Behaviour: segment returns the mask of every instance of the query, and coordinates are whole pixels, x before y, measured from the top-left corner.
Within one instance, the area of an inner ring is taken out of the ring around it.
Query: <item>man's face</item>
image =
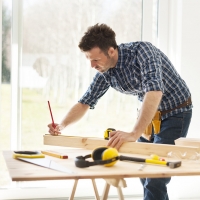
[[[112,48],[111,47],[108,51],[108,55],[104,55],[106,54],[97,47],[95,47],[89,51],[85,52],[86,57],[89,61],[90,59],[91,67],[96,69],[97,70],[102,73],[107,71],[111,68],[115,67],[117,61],[115,57],[116,57],[115,53],[116,53],[114,49]]]

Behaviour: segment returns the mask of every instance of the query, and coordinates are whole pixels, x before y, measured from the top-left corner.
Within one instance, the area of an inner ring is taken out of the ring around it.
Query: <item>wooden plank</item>
[[[191,155],[193,155],[200,152],[200,147],[189,147],[177,145],[170,145],[158,144],[146,143],[132,142],[128,142],[123,144],[119,150],[119,152],[123,153],[138,154],[149,155],[153,154],[157,154],[160,156],[168,156],[170,152],[171,153],[177,153],[191,157]],[[108,141],[100,138],[79,137],[65,136],[64,135],[58,136],[44,135],[44,141],[43,141],[45,145],[61,146],[70,147],[80,148],[91,149],[93,150],[98,147],[103,146],[107,146]],[[185,154],[187,151],[187,155]]]
[[[200,147],[200,138],[181,138],[183,137],[180,138],[176,140],[175,139],[175,144],[181,146],[179,145],[185,146]]]
[[[74,147],[75,145],[78,148],[84,148],[84,141],[81,141],[82,138],[71,137],[65,136],[58,136],[44,135],[44,143],[45,145],[62,146]]]

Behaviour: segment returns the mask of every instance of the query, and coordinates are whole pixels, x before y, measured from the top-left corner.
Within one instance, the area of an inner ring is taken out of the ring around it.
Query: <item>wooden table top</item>
[[[142,178],[147,177],[152,177],[156,178],[159,177],[182,176],[187,176],[200,175],[200,161],[182,160],[182,166],[174,169],[172,169],[166,166],[156,165],[150,164],[146,164],[143,170],[139,170],[141,163],[132,162],[118,161],[114,166],[110,167],[106,167],[102,165],[98,165],[85,168],[77,168],[74,161],[75,157],[80,155],[85,156],[86,154],[90,154],[93,152],[91,150],[66,148],[61,150],[55,150],[68,155],[68,159],[61,159],[45,155],[45,157],[55,161],[60,164],[64,166],[74,172],[73,174],[69,174],[49,169],[29,163],[18,160],[12,157],[13,151],[3,151],[3,155],[12,181],[25,181],[44,180],[79,179],[90,179],[103,178],[107,179],[112,178],[123,178],[138,177]],[[147,158],[147,155],[134,154],[120,153],[120,155],[139,157]],[[167,157],[166,159],[168,162],[169,160]]]

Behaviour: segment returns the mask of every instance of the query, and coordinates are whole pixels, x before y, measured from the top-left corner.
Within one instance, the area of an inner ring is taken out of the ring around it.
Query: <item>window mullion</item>
[[[13,0],[12,3],[13,7],[12,8],[12,36],[11,61],[11,138],[10,145],[11,149],[20,149],[21,147],[21,99],[20,78],[20,71],[22,51],[21,52],[22,46],[22,15],[22,0]]]

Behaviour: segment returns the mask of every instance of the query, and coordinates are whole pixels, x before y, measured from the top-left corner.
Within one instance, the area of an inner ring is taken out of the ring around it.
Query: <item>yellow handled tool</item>
[[[14,153],[13,156],[13,158],[16,158],[14,159],[19,158],[44,158],[45,156],[45,155],[40,153],[38,154],[20,154]]]
[[[113,128],[108,128],[104,133],[104,138],[105,140],[109,140],[109,133],[113,131],[117,131]]]
[[[130,157],[121,155],[120,157],[119,155],[119,160],[124,161],[122,160],[127,161],[142,162],[151,164],[155,164],[169,166],[171,168],[176,168],[181,166],[181,161],[170,162],[154,159],[147,159],[135,157]]]
[[[24,150],[20,151],[14,151],[13,158],[16,158],[14,159],[19,158],[44,158],[45,156],[45,155],[38,151],[25,151],[27,150],[23,151]]]

